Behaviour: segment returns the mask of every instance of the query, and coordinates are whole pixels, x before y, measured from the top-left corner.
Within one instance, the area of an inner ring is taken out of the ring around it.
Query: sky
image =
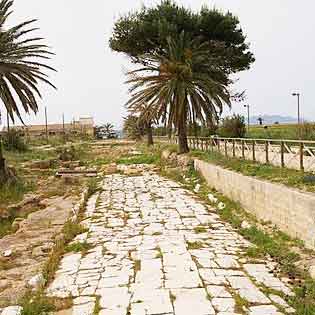
[[[128,99],[128,88],[125,84],[124,70],[130,66],[127,58],[110,50],[108,43],[115,20],[122,14],[140,8],[142,4],[151,5],[159,1],[117,0],[95,0],[91,1],[75,0],[56,0],[52,1],[32,0],[15,0],[14,13],[10,19],[11,25],[32,18],[38,19],[37,25],[40,29],[37,33],[45,38],[46,42],[56,54],[50,63],[59,71],[51,76],[52,81],[58,88],[57,92],[45,85],[41,86],[44,98],[39,102],[40,108],[39,114],[25,115],[25,123],[30,124],[44,124],[44,107],[47,107],[49,122],[61,122],[63,112],[67,122],[82,116],[93,116],[97,124],[111,122],[119,129],[122,124],[122,118],[126,115],[124,105]],[[255,63],[250,70],[238,74],[237,90],[246,90],[247,99],[245,103],[250,105],[250,115],[276,114],[297,117],[297,100],[291,95],[293,91],[301,93],[301,109],[304,119],[315,120],[314,89],[315,44],[314,39],[315,20],[313,16],[315,2],[310,0],[268,0],[262,1],[254,0],[176,0],[179,3],[198,11],[203,4],[231,12],[239,17],[241,25],[256,59]],[[225,114],[240,113],[246,115],[246,109],[242,104],[235,104],[230,112],[226,110]]]

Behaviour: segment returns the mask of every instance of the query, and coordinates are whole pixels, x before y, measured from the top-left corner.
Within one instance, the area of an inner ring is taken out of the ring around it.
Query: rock
[[[2,315],[21,315],[22,311],[22,307],[18,306],[11,306],[4,308],[1,314]]]
[[[139,174],[139,170],[138,169],[130,168],[128,170],[127,168],[124,172],[125,175],[130,176],[137,175]]]
[[[10,213],[6,210],[2,209],[0,209],[0,219],[8,219],[10,217]]]
[[[10,285],[9,281],[7,280],[0,280],[0,291],[2,291],[9,287]]]
[[[75,176],[63,176],[63,180],[66,185],[74,185],[79,184],[79,178]]]
[[[166,160],[168,160],[171,154],[171,152],[166,150],[162,152],[162,158]]]
[[[215,203],[219,202],[218,201],[218,199],[212,194],[208,194],[208,198],[210,202]]]
[[[56,163],[56,160],[39,160],[37,161],[33,161],[30,166],[31,169],[49,169],[53,167]]]
[[[44,287],[44,286],[46,282],[42,274],[39,274],[31,278],[28,282],[28,286],[36,290],[37,290]]]
[[[115,163],[111,163],[113,164],[105,165],[102,169],[102,170],[104,173],[104,175],[107,175],[112,174],[117,172],[117,164]]]
[[[12,224],[12,227],[14,231],[17,231],[18,230],[25,219],[21,218],[16,218]]]
[[[312,279],[315,279],[315,264],[313,267],[312,265],[309,269],[309,272]]]
[[[218,205],[218,209],[221,210],[225,209],[226,206],[225,205],[223,202],[220,202]]]
[[[129,153],[132,155],[141,155],[143,154],[139,151],[134,150]]]
[[[36,257],[40,257],[45,255],[46,254],[42,251],[41,247],[35,247],[32,251],[32,256],[36,258]]]
[[[198,183],[195,187],[194,192],[197,193],[198,193],[201,187],[200,183],[199,185]]]
[[[189,156],[183,155],[177,155],[177,162],[180,167],[185,168],[193,166],[193,158],[192,160]]]
[[[3,252],[3,257],[10,257],[12,254],[13,253],[11,249],[7,250]]]
[[[244,229],[249,229],[251,226],[247,221],[243,221],[241,225],[241,228]]]

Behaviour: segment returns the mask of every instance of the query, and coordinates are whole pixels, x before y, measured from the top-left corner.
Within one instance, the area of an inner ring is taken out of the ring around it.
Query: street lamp
[[[297,97],[298,107],[298,123],[299,125],[301,120],[300,117],[300,93],[292,93],[292,96]]]
[[[247,119],[248,129],[248,133],[250,130],[250,105],[248,104],[243,106],[246,108],[247,108]]]

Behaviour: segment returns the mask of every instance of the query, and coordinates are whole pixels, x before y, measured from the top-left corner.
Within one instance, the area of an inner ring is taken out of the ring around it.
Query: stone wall
[[[194,163],[195,169],[203,175],[209,185],[233,200],[240,203],[245,210],[256,215],[260,219],[266,221],[270,221],[283,231],[290,235],[291,237],[300,239],[305,241],[306,247],[315,248],[315,194],[299,191],[285,186],[264,181],[251,177],[246,176],[200,160],[196,159]]]

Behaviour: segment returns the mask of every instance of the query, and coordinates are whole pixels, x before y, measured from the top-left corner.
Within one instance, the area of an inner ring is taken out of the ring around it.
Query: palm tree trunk
[[[3,146],[2,137],[0,134],[0,186],[4,185],[7,181],[7,176],[6,165],[3,153]]]
[[[183,116],[180,120],[178,126],[178,134],[179,150],[179,154],[189,153],[189,150],[187,138],[187,128],[185,116],[187,115],[183,115]]]
[[[2,173],[3,174],[4,174],[5,166],[5,160],[3,154],[3,148],[2,137],[0,134],[0,177]]]
[[[146,126],[147,138],[147,145],[150,146],[154,145],[153,136],[153,134],[151,122],[149,122],[149,124],[148,122]]]

